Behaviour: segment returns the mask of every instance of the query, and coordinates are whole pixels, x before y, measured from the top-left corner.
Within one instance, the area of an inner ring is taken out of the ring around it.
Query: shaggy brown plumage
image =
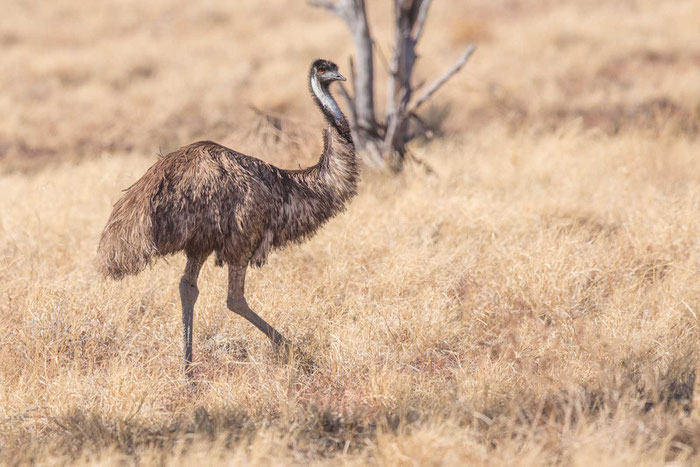
[[[312,65],[309,76],[312,95],[329,124],[323,135],[324,148],[318,164],[303,170],[284,170],[212,142],[197,142],[166,155],[153,165],[116,203],[102,235],[98,248],[99,268],[103,275],[118,279],[130,274],[137,274],[158,257],[182,251],[187,255],[188,263],[180,288],[183,305],[185,368],[191,360],[191,312],[198,293],[196,282],[201,265],[212,252],[216,253],[217,265],[229,265],[229,308],[250,320],[278,344],[286,341],[248,308],[243,295],[244,270],[248,265],[263,266],[271,250],[309,237],[329,219],[344,209],[346,203],[356,192],[358,173],[354,147],[348,124],[328,89],[330,82],[343,79],[332,62],[317,59]]]

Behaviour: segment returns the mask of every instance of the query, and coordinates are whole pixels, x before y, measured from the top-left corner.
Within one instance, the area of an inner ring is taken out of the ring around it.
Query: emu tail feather
[[[150,265],[157,253],[157,249],[153,241],[153,225],[149,204],[141,201],[131,193],[127,192],[115,205],[99,242],[97,263],[98,269],[103,276],[118,280],[127,275],[136,275]]]

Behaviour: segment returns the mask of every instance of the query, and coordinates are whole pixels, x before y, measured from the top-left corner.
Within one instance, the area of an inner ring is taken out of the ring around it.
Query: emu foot
[[[189,364],[184,368],[183,375],[183,382],[189,386],[190,390],[194,390],[198,387],[200,379],[200,375],[198,370],[195,365]]]
[[[317,368],[316,362],[305,352],[300,347],[285,339],[283,341],[273,343],[276,355],[283,363],[294,365],[299,369],[305,373],[313,373]]]

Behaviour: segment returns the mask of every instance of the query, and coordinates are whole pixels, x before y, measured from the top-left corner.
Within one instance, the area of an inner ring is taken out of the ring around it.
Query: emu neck
[[[323,153],[317,166],[318,170],[314,180],[317,188],[327,193],[330,201],[341,205],[350,197],[355,194],[357,178],[357,166],[355,156],[355,150],[348,122],[328,88],[328,83],[319,82],[316,75],[312,73],[310,83],[313,95],[319,107],[329,124],[328,129],[324,131],[324,146]]]
[[[356,194],[359,175],[352,138],[348,141],[332,123],[324,132],[324,150],[317,164],[306,169],[288,172],[293,182],[289,186],[285,203],[280,216],[284,226],[275,236],[274,245],[278,246],[291,241],[298,241],[312,234],[329,219],[345,209],[348,200]]]
[[[329,124],[323,135],[324,146],[322,154],[317,164],[306,169],[287,172],[293,181],[289,188],[287,200],[282,211],[285,226],[275,237],[275,246],[291,241],[297,241],[310,235],[329,219],[344,209],[348,200],[356,194],[359,175],[354,146],[348,123],[327,88],[312,77],[310,85],[314,98]]]
[[[353,144],[348,123],[344,115],[329,90],[329,83],[320,83],[313,73],[310,78],[310,86],[314,98],[329,124],[336,128],[339,133],[351,144]]]
[[[340,203],[344,203],[347,199],[355,194],[358,175],[358,171],[354,145],[348,129],[347,135],[343,134],[338,126],[330,125],[324,132],[324,149],[318,164],[318,172],[316,178],[316,183],[319,188],[325,188],[336,197]]]
[[[329,83],[320,82],[313,71],[310,75],[310,86],[314,99],[330,125],[324,132],[324,149],[318,164],[310,170],[309,175],[313,174],[311,180],[317,188],[329,195],[330,201],[342,204],[350,197],[355,194],[358,175],[354,144],[348,122],[329,90]]]

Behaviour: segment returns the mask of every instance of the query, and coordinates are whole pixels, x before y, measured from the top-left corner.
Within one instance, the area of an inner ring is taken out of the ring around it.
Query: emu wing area
[[[101,238],[98,250],[98,266],[103,274],[118,279],[129,274],[137,274],[157,257],[182,251],[189,255],[207,256],[213,252],[217,252],[217,261],[244,266],[250,261],[265,237],[272,214],[284,198],[284,176],[280,170],[259,160],[236,152],[212,142],[200,142],[182,148],[160,159],[131,187],[115,205]]]
[[[191,145],[165,157],[154,166],[152,175],[157,181],[152,187],[153,239],[158,252],[163,255],[183,250],[190,255],[208,255],[216,250],[218,259],[225,262],[247,264],[262,239],[271,216],[275,187],[274,179],[279,177],[279,170],[261,161],[235,152],[214,143],[204,142]]]

